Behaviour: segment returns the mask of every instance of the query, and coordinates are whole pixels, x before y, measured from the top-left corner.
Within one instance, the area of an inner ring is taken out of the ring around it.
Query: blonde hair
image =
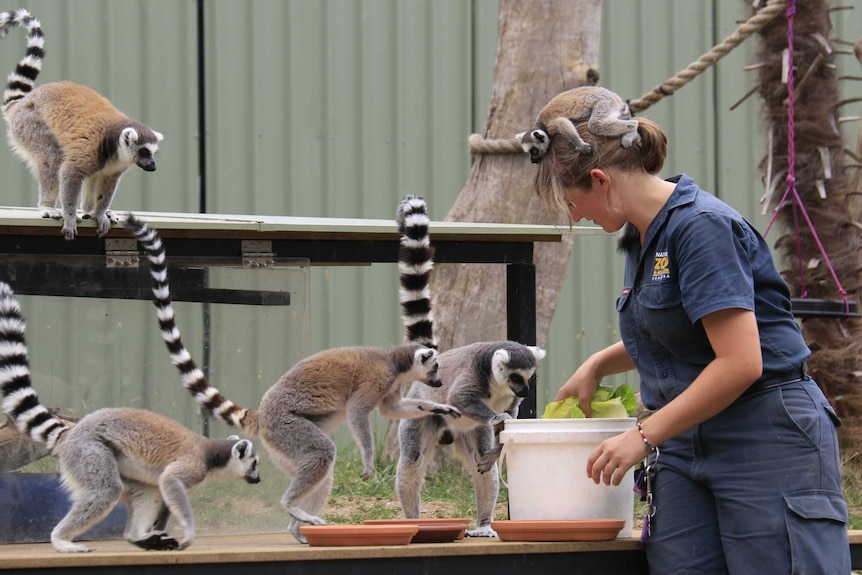
[[[637,118],[639,140],[629,148],[622,148],[620,136],[613,137],[597,136],[589,131],[586,119],[576,126],[578,131],[594,150],[590,155],[579,153],[574,144],[559,134],[551,136],[549,147],[539,163],[535,179],[535,191],[544,201],[551,216],[556,212],[562,212],[572,223],[565,194],[570,187],[588,187],[590,183],[590,171],[594,169],[614,168],[624,171],[642,170],[650,174],[657,174],[663,166],[667,151],[667,137],[659,125],[645,118]]]

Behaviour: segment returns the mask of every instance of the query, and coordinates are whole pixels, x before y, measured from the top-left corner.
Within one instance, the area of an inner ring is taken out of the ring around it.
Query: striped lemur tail
[[[3,107],[14,101],[21,99],[32,91],[36,78],[40,72],[45,53],[43,47],[44,41],[40,22],[26,10],[22,8],[9,12],[0,12],[0,38],[2,38],[13,28],[20,26],[27,28],[28,32],[25,56],[19,61],[14,71],[9,74],[3,97]]]
[[[21,312],[19,304],[12,290],[7,284],[0,282],[0,388],[3,394],[2,410],[15,424],[20,433],[53,451],[61,442],[65,433],[70,427],[54,415],[39,402],[38,396],[31,383],[27,346],[25,335],[26,324]]]
[[[427,204],[421,196],[407,195],[401,201],[397,209],[396,220],[401,237],[398,257],[399,275],[399,298],[402,309],[402,317],[408,342],[422,344],[437,350],[438,342],[433,332],[433,320],[429,282],[433,264],[434,248],[430,245],[429,232],[430,219],[427,212]]]
[[[135,235],[146,253],[152,278],[153,303],[156,307],[161,334],[169,352],[171,361],[180,372],[183,385],[192,395],[198,404],[220,420],[253,435],[258,433],[257,412],[240,407],[224,397],[216,388],[212,386],[192,358],[190,353],[184,346],[175,319],[175,314],[171,301],[164,246],[155,230],[150,228],[147,223],[129,214],[124,225]]]

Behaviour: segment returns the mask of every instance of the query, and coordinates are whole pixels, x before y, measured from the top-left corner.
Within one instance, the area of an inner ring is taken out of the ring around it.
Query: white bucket
[[[505,465],[509,500],[509,520],[606,519],[622,519],[626,522],[618,537],[632,537],[634,499],[633,486],[633,471],[628,471],[619,486],[596,484],[586,475],[586,464],[589,454],[604,440],[636,427],[636,417],[622,418],[535,419],[508,419],[500,435],[503,451],[500,462],[501,467]]]

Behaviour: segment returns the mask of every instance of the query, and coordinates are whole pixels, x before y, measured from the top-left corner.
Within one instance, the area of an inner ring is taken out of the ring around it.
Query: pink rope
[[[793,23],[796,10],[796,0],[787,0],[788,8],[786,12],[787,20],[788,52],[788,76],[787,80],[788,94],[787,102],[788,110],[788,158],[787,189],[777,206],[764,233],[764,237],[768,233],[785,201],[792,194],[792,203],[797,246],[797,253],[800,277],[801,297],[804,298],[808,296],[804,272],[798,214],[801,212],[826,263],[830,273],[845,303],[845,313],[850,314],[850,305],[846,291],[840,282],[822,243],[806,210],[796,187],[795,166],[795,134],[794,111],[794,46]]]

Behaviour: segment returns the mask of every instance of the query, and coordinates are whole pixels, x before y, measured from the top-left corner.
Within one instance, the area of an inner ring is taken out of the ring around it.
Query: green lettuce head
[[[590,403],[591,416],[595,418],[622,418],[632,416],[636,413],[636,401],[634,392],[626,383],[614,388],[599,385]],[[584,418],[586,414],[581,410],[577,397],[571,396],[562,400],[548,403],[541,418],[555,419],[564,418]]]

